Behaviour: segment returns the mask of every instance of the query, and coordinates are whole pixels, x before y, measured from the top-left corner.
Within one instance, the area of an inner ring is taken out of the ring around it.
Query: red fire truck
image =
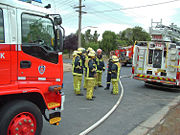
[[[130,46],[126,47],[122,47],[117,50],[115,50],[115,54],[119,59],[120,57],[120,62],[124,65],[126,66],[128,64],[132,64],[133,49],[133,46]]]
[[[17,0],[1,0],[0,3],[0,135],[40,135],[42,130],[43,122],[42,116],[53,125],[58,125],[61,119],[61,112],[63,108],[65,97],[61,90],[63,86],[63,74],[62,45],[63,37],[61,24],[62,22],[60,15],[51,13],[48,9],[37,6]],[[47,110],[51,110],[48,116],[47,115]]]

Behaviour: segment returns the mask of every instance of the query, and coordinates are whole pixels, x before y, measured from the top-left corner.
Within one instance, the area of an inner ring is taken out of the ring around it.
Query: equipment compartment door
[[[143,73],[144,69],[145,57],[145,55],[146,49],[142,49],[140,48],[138,53],[137,64],[137,73]]]

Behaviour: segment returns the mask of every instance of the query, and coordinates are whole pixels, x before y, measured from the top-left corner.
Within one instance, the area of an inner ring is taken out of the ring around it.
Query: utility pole
[[[84,13],[88,13],[83,11],[82,12],[82,7],[85,7],[84,5],[82,6],[82,0],[79,0],[79,6],[73,8],[77,8],[80,9],[75,11],[78,12],[79,12],[79,17],[78,22],[79,20],[78,29],[78,48],[81,47],[81,29],[82,15]]]
[[[82,0],[79,0],[79,22],[78,35],[78,48],[81,47],[81,26],[82,12],[82,8],[81,3],[82,5]]]

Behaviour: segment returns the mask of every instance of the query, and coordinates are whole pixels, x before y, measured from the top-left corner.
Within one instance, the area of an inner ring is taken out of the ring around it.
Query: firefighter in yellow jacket
[[[89,61],[88,54],[91,52],[89,51],[93,51],[93,49],[89,47],[86,51],[86,54],[84,54],[85,58],[84,69],[85,73],[88,65],[88,59]],[[87,83],[86,76],[84,76],[84,84],[83,85],[85,91],[87,87]]]
[[[72,70],[73,80],[77,79],[76,78],[74,74],[74,65],[75,59],[77,55],[77,50],[73,51],[72,57],[73,55],[72,62]],[[74,80],[73,82],[73,86],[75,89],[76,85],[76,82]]]
[[[102,56],[102,50],[101,49],[97,49],[97,55],[95,60],[97,67],[97,75],[96,82],[96,86],[100,87],[104,87],[102,85],[102,72],[105,71],[105,66]]]
[[[119,60],[117,56],[113,55],[112,57],[112,61],[113,63],[111,69],[111,79],[113,87],[113,91],[111,91],[111,94],[117,95],[119,92],[118,84],[120,73],[120,64]]]
[[[96,96],[93,96],[93,94],[95,83],[96,66],[94,59],[95,57],[95,51],[92,51],[88,53],[88,61],[86,71],[87,88],[87,92],[86,97],[87,100],[94,100],[92,99]]]
[[[74,59],[73,65],[73,69],[72,72],[73,70],[74,85],[74,91],[76,95],[80,96],[84,95],[82,94],[80,88],[81,90],[81,84],[83,72],[83,66],[81,57],[82,53],[82,49],[80,48],[78,48],[77,53],[77,54]]]

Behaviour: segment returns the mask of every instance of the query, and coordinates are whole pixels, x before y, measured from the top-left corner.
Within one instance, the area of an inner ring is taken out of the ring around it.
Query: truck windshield
[[[55,36],[53,24],[51,20],[47,18],[39,16],[32,15],[28,14],[23,14],[22,17],[22,43],[23,45],[28,44],[36,44],[40,45],[46,49],[50,51],[54,51],[54,44]]]

